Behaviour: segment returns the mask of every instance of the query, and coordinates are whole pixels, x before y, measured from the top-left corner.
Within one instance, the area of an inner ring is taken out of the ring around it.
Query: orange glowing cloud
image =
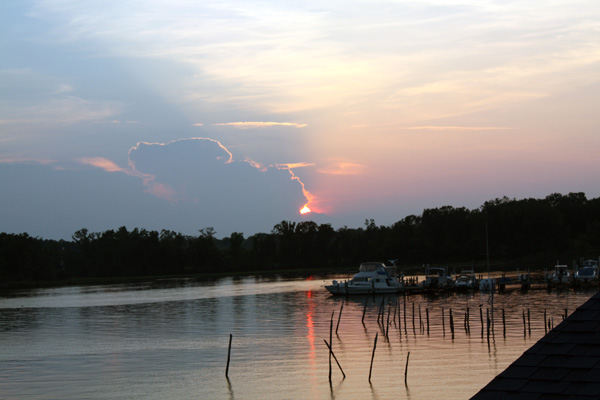
[[[88,158],[82,158],[78,159],[79,162],[99,168],[100,168],[108,172],[127,172],[123,169],[110,160],[100,157],[90,157]]]
[[[280,126],[291,127],[302,128],[307,126],[307,124],[303,124],[288,122],[271,122],[249,121],[245,121],[243,122],[239,122],[219,123],[213,125],[218,126],[231,126],[243,129],[258,128],[265,127]]]
[[[152,194],[157,197],[161,198],[166,199],[172,202],[175,202],[176,194],[174,190],[168,185],[156,182],[151,182],[151,181],[146,184],[147,187],[146,192]]]
[[[310,208],[306,205],[300,210],[301,215],[302,214],[306,214],[311,212]]]
[[[289,164],[278,164],[275,166],[279,169],[284,169],[288,171],[291,175],[291,179],[297,181],[301,186],[303,194],[307,201],[304,205],[299,211],[302,215],[312,212],[313,210],[316,211],[314,205],[312,205],[315,201],[315,196],[308,191],[305,186],[304,182],[293,172],[292,168],[297,167],[304,167],[312,165],[307,163],[291,163]]]
[[[286,164],[279,164],[279,166],[283,166],[290,169],[297,168],[308,167],[316,165],[313,163],[288,163]]]
[[[163,184],[154,182],[155,178],[153,175],[145,174],[136,170],[134,166],[130,169],[125,169],[120,167],[112,161],[102,157],[90,157],[84,158],[77,159],[80,163],[103,169],[108,172],[121,172],[131,176],[134,176],[142,179],[143,183],[146,187],[146,192],[150,193],[160,198],[163,198],[171,202],[175,201],[174,192],[175,191],[168,186]],[[130,161],[130,167],[132,164]]]

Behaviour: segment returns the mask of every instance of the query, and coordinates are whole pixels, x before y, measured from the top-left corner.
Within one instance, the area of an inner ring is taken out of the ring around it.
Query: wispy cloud
[[[4,158],[0,157],[0,164],[14,164],[33,163],[47,165],[56,163],[56,160],[40,158],[17,157],[8,157]]]
[[[60,82],[59,78],[42,74],[30,69],[13,70],[0,70],[0,124],[29,126],[34,125],[45,127],[50,125],[61,126],[87,121],[91,122],[113,118],[123,110],[123,104],[119,102],[87,99],[77,95],[75,88],[69,84]]]
[[[450,4],[442,1],[414,2],[386,2],[386,7],[374,8],[367,2],[355,1],[351,11],[342,3],[305,2],[300,4],[282,3],[199,2],[177,1],[175,6],[166,1],[123,0],[87,1],[44,0],[36,2],[30,15],[54,23],[51,39],[84,45],[89,41],[104,44],[93,48],[104,55],[164,59],[189,66],[197,72],[181,81],[172,78],[160,89],[191,102],[198,100],[247,107],[273,112],[327,109],[342,107],[354,110],[380,107],[406,110],[408,115],[456,115],[495,107],[532,96],[546,96],[551,92],[587,83],[596,76],[592,73],[578,74],[582,69],[591,70],[599,59],[597,40],[596,2],[583,0],[575,7],[568,3],[555,2],[541,10],[535,2],[484,3],[470,0]],[[431,107],[440,94],[448,97]],[[155,78],[147,84],[162,85]],[[433,113],[442,104],[445,110]],[[394,40],[408,36],[412,40]]]
[[[467,126],[432,126],[419,126],[407,127],[401,128],[407,130],[419,130],[442,131],[475,131],[498,130],[509,130],[513,128],[507,127],[480,126],[479,127]]]
[[[243,129],[258,128],[278,126],[289,127],[302,128],[307,126],[307,124],[296,123],[290,122],[271,122],[250,121],[240,122],[216,123],[212,125],[219,126],[231,126]]]
[[[310,167],[316,165],[313,163],[307,163],[302,162],[298,163],[294,163],[280,164],[277,165],[292,169],[297,168]]]
[[[364,165],[356,163],[348,162],[339,162],[331,165],[327,167],[318,169],[317,172],[324,174],[333,175],[357,175],[361,174],[364,168]]]
[[[98,120],[96,121],[92,121],[96,124],[135,124],[139,123],[139,121],[131,120],[121,121],[123,120]]]

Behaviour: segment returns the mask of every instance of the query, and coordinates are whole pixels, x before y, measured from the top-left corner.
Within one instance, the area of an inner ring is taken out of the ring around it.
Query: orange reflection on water
[[[316,306],[313,291],[306,291],[307,303],[306,321],[307,333],[307,338],[309,346],[308,358],[309,364],[310,378],[312,382],[309,386],[314,398],[314,397],[318,395],[314,388],[318,388],[317,366],[315,340],[315,326],[313,318]]]

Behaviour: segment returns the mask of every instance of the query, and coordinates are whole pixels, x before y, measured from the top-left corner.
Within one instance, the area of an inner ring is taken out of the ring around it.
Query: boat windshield
[[[370,272],[383,271],[385,270],[384,265],[383,263],[377,263],[373,262],[375,263],[362,263],[360,266],[359,271],[362,272]]]

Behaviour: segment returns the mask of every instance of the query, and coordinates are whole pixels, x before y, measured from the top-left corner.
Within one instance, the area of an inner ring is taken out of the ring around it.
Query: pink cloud
[[[95,167],[100,168],[108,172],[126,172],[125,170],[117,165],[112,161],[102,157],[89,157],[87,158],[82,158],[78,159],[79,163],[90,165]]]

